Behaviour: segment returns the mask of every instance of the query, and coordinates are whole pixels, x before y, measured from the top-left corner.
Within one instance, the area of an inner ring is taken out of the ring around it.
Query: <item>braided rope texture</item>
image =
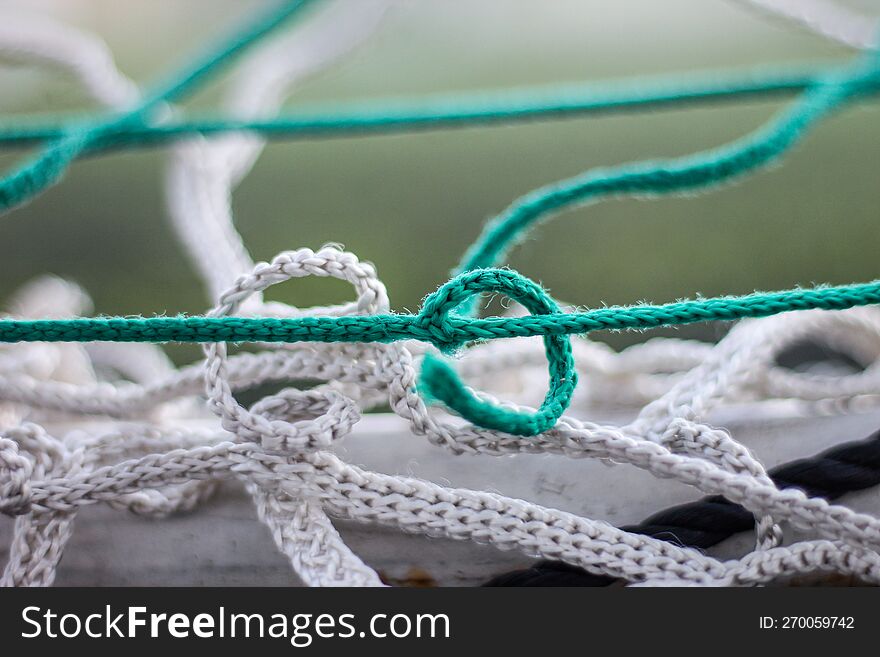
[[[833,500],[846,494],[880,485],[880,430],[866,439],[836,446],[813,457],[796,460],[773,469],[767,473],[777,486],[784,489],[797,488],[812,496]],[[639,524],[621,527],[626,531],[666,540],[682,546],[707,550],[736,534],[749,531],[754,528],[754,517],[750,512],[720,496],[711,496],[698,501],[670,508],[653,515]],[[593,587],[610,585],[616,581],[610,578],[592,575],[581,569],[568,564],[544,561],[536,564],[528,569],[498,575],[487,582],[484,586],[574,586]]]
[[[115,67],[105,47],[94,36],[49,23],[0,31],[0,51],[32,63],[60,65],[109,110],[106,115],[32,131],[9,129],[10,142],[50,141],[38,156],[0,182],[0,205],[11,209],[57,181],[76,157],[153,138],[178,110],[170,104],[241,53],[225,105],[253,129],[173,145],[165,186],[174,229],[215,304],[204,317],[68,319],[89,312],[88,296],[73,284],[49,278],[27,285],[12,302],[0,326],[0,511],[16,517],[10,558],[0,582],[7,585],[51,585],[80,507],[100,502],[154,517],[195,509],[224,478],[241,481],[278,546],[305,584],[379,586],[382,580],[342,540],[331,518],[348,518],[456,540],[473,540],[568,564],[593,575],[649,585],[758,585],[803,572],[832,570],[880,583],[880,519],[833,502],[831,492],[808,486],[786,487],[772,478],[755,455],[725,430],[707,425],[706,415],[729,404],[785,399],[821,413],[874,409],[880,399],[880,284],[876,283],[567,313],[534,282],[496,265],[535,222],[572,206],[621,194],[660,195],[705,189],[773,163],[830,112],[876,91],[880,66],[873,50],[840,69],[785,80],[673,90],[624,94],[605,102],[580,98],[571,109],[638,109],[703,97],[731,98],[804,89],[798,100],[762,129],[731,145],[685,158],[589,172],[528,194],[500,214],[461,262],[455,277],[426,299],[419,315],[393,315],[387,293],[373,266],[336,247],[284,251],[270,262],[254,263],[234,226],[230,195],[262,152],[264,126],[299,82],[363,42],[388,10],[391,0],[285,2],[145,95]],[[755,527],[756,549],[735,560],[717,560],[690,546],[499,494],[374,472],[343,461],[332,447],[355,429],[364,412],[386,407],[438,448],[476,457],[546,453],[621,462],[722,498]],[[639,328],[715,319],[741,319],[717,345],[662,338],[616,353],[584,334],[607,328]],[[311,276],[336,278],[353,285],[355,301],[334,306],[302,309],[262,299],[268,286]],[[777,365],[779,353],[802,341],[815,341],[849,355],[866,368],[849,374],[799,373]],[[477,297],[488,291],[511,297],[530,315],[478,318],[471,313]],[[152,342],[187,340],[202,342],[204,362],[177,369]],[[460,111],[449,123],[565,113],[535,103],[510,115]],[[635,419],[621,426],[583,421],[577,417],[611,405],[629,407]],[[289,386],[245,408],[234,394],[264,382]],[[74,416],[114,420],[114,430],[65,430],[63,419]],[[781,521],[811,536],[783,548]],[[257,41],[295,15],[301,18],[291,30],[257,46]],[[230,355],[227,342],[255,341],[259,351]],[[475,390],[512,389],[507,402]],[[175,137],[196,129],[182,122],[165,131]],[[443,359],[461,353],[458,373]],[[494,341],[500,337],[530,337],[536,340]],[[389,130],[407,123],[388,119]],[[234,121],[216,132],[235,131]]]

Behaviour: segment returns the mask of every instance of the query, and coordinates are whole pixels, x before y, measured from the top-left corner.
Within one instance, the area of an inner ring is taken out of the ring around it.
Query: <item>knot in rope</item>
[[[250,415],[258,418],[264,430],[259,437],[264,449],[274,452],[305,452],[329,447],[333,441],[348,434],[361,417],[357,404],[349,398],[335,391],[321,387],[309,390],[285,389],[278,394],[265,397],[250,407]]]
[[[6,438],[0,438],[0,512],[10,516],[21,515],[28,512],[30,507],[30,482],[33,471],[33,462],[24,455],[20,453],[17,442]]]
[[[71,449],[61,440],[51,435],[40,425],[28,421],[6,431],[4,436],[0,438],[0,511],[8,515],[22,515],[31,511],[31,480],[43,480],[48,477],[66,477],[80,472],[85,463],[85,451],[82,447]]]
[[[550,377],[549,389],[539,409],[533,413],[504,408],[480,398],[463,384],[454,369],[444,361],[427,353],[422,365],[420,387],[429,396],[442,402],[468,420],[477,425],[521,436],[532,436],[551,429],[570,403],[577,381],[571,344],[569,336],[545,335],[543,339]],[[419,326],[430,333],[432,342],[444,353],[452,353],[464,345],[455,328],[455,310],[468,302],[477,295],[486,292],[499,293],[521,304],[533,315],[546,315],[562,313],[560,307],[538,284],[512,270],[502,269],[477,269],[459,275],[442,286],[426,299],[417,320]],[[488,328],[481,337],[485,339],[496,337]]]

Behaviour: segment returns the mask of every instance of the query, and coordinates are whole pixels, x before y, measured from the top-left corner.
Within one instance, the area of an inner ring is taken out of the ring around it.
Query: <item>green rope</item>
[[[569,179],[537,189],[520,198],[499,215],[487,223],[482,233],[464,255],[457,271],[481,271],[500,262],[513,245],[524,237],[534,224],[564,209],[616,195],[665,195],[711,188],[773,162],[798,142],[810,128],[840,106],[876,85],[880,79],[880,52],[870,51],[853,65],[819,79],[791,106],[749,136],[721,147],[672,160],[635,162],[610,169],[591,170]],[[551,386],[543,405],[535,414],[526,415],[497,406],[467,391],[451,368],[430,360],[422,372],[422,387],[474,422],[522,435],[533,435],[552,426],[570,402],[571,390],[560,388],[553,377],[565,357],[552,351],[545,338],[545,350],[550,364]],[[876,303],[876,289],[871,284],[867,290],[860,286],[843,291],[816,290],[808,293],[795,293],[781,302],[763,295],[730,300],[709,300],[709,308],[676,305],[645,310],[645,315],[637,315],[639,321],[655,322],[672,314],[677,323],[688,323],[696,311],[712,319],[722,319],[730,311],[762,314],[774,306],[780,312],[794,309],[790,303],[802,304],[807,298],[807,307],[825,307],[830,300],[858,299],[857,303]],[[470,296],[449,310],[469,317],[477,312],[476,297]],[[579,315],[568,320],[575,325],[582,325],[588,315]],[[573,366],[567,374],[574,375]]]
[[[568,336],[610,329],[642,329],[709,321],[768,316],[787,311],[813,309],[840,310],[856,306],[880,303],[880,281],[862,284],[682,301],[670,304],[604,308],[575,313],[564,313],[537,284],[513,271],[504,269],[478,269],[458,275],[427,297],[419,313],[360,316],[283,318],[203,317],[150,317],[83,318],[63,320],[0,320],[0,342],[79,342],[102,341],[131,342],[391,342],[403,340],[417,340],[430,343],[449,354],[473,341],[543,335],[551,382],[545,401],[536,413],[530,414],[498,407],[477,397],[463,386],[455,372],[445,363],[434,357],[424,359],[420,386],[430,396],[440,400],[474,423],[518,435],[534,435],[552,427],[570,403],[577,379]],[[472,297],[485,292],[497,292],[523,303],[533,314],[527,317],[478,319],[454,314],[454,309]]]
[[[856,64],[820,78],[802,97],[772,120],[745,138],[717,148],[669,160],[635,162],[608,169],[595,169],[532,191],[516,200],[506,209],[487,223],[482,233],[465,254],[457,271],[493,266],[499,263],[515,243],[523,239],[529,229],[539,221],[563,210],[613,196],[630,195],[651,196],[668,195],[713,187],[761,167],[771,164],[800,140],[809,129],[832,111],[880,82],[880,55],[872,51],[859,60]]]
[[[164,121],[161,125],[152,125],[145,119],[119,124],[89,148],[88,154],[145,146],[153,146],[194,134],[213,135],[231,132],[248,132],[274,139],[301,139],[410,131],[587,115],[710,102],[762,98],[801,91],[815,84],[831,71],[825,68],[761,70],[749,72],[715,72],[710,75],[692,76],[683,82],[679,76],[664,76],[634,81],[528,89],[491,93],[456,94],[415,101],[388,99],[345,105],[320,106],[302,109],[294,114],[267,119],[241,120],[225,117],[199,117]],[[58,138],[89,123],[93,119],[79,118],[0,125],[0,144],[16,147]]]
[[[40,320],[0,319],[0,343],[35,342],[174,342],[191,343],[224,341],[233,342],[392,342],[411,339],[432,343],[444,352],[453,352],[469,342],[504,338],[583,334],[601,330],[644,329],[704,322],[769,316],[788,311],[816,309],[835,310],[880,303],[880,281],[842,286],[824,286],[750,295],[714,297],[657,305],[613,306],[573,313],[559,313],[509,318],[470,318],[454,314],[426,315],[424,310],[436,296],[462,285],[473,285],[472,276],[482,285],[492,282],[500,287],[484,287],[483,291],[506,289],[497,280],[512,277],[525,278],[509,269],[483,269],[464,273],[452,279],[427,298],[420,314],[384,314],[363,316],[279,318],[182,316],[174,317],[108,317]]]
[[[310,0],[286,0],[264,16],[196,59],[150,91],[131,109],[121,114],[86,122],[63,132],[42,151],[0,181],[0,211],[10,209],[27,201],[46,188],[58,181],[73,161],[92,145],[119,130],[127,124],[142,122],[149,114],[163,103],[179,98],[203,82],[223,65],[314,1]]]
[[[566,336],[549,333],[544,335],[545,354],[548,360],[550,383],[548,391],[539,409],[533,413],[525,413],[497,406],[478,397],[465,386],[451,366],[444,361],[429,354],[423,360],[420,383],[427,396],[443,402],[449,407],[478,425],[516,435],[531,436],[551,429],[568,406],[577,383],[577,377],[570,339]],[[560,308],[539,285],[513,271],[505,270],[481,270],[463,274],[427,297],[416,320],[416,325],[431,332],[434,344],[447,353],[464,344],[455,335],[455,327],[451,322],[451,313],[464,302],[484,292],[499,293],[522,304],[539,323],[551,316],[561,314]]]

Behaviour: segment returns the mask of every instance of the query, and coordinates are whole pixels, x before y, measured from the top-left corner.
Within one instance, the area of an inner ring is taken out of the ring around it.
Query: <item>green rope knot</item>
[[[442,359],[427,353],[423,361],[419,386],[429,397],[440,401],[463,417],[476,425],[520,436],[533,436],[551,429],[570,403],[577,381],[570,338],[564,335],[545,335],[543,339],[550,378],[549,389],[539,409],[533,413],[527,413],[495,405],[478,397],[462,383],[453,367]],[[465,344],[456,328],[455,310],[465,302],[484,292],[497,292],[520,303],[533,315],[548,315],[561,313],[559,306],[538,284],[514,271],[505,269],[478,269],[463,273],[448,282],[427,298],[417,319],[419,326],[429,332],[431,341],[444,353],[452,353]],[[484,339],[497,337],[488,329]],[[504,330],[503,322],[498,326]]]

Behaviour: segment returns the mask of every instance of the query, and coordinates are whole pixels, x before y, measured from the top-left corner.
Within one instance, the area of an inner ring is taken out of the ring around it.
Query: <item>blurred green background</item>
[[[787,102],[781,98],[694,108],[399,135],[272,144],[233,197],[237,225],[255,259],[268,259],[281,250],[337,242],[377,265],[396,309],[417,309],[421,298],[441,283],[486,219],[528,190],[589,168],[649,157],[674,156],[717,145],[749,132]],[[880,133],[880,100],[849,108],[823,124],[778,167],[711,193],[689,198],[612,201],[568,212],[540,228],[514,252],[509,264],[547,286],[557,298],[582,305],[664,301],[697,294],[739,293],[819,282],[840,283],[877,278]],[[391,14],[367,44],[301,88],[288,102],[290,108],[312,103],[583,81],[761,65],[844,62],[852,52],[723,0],[548,0],[407,0]],[[161,185],[167,154],[158,148],[77,162],[61,184],[2,219],[0,298],[34,276],[47,271],[73,279],[89,290],[99,314],[201,312],[211,303],[169,228]],[[141,82],[149,82],[266,3],[240,0],[40,0],[0,3],[1,10],[51,15],[103,35],[122,70]],[[0,67],[0,112],[7,118],[90,106],[75,84],[50,72]],[[343,284],[304,280],[273,288],[270,296],[302,306],[348,299],[352,293]],[[222,78],[187,104],[193,109],[210,110],[222,95]],[[0,153],[0,165],[7,168],[26,153]],[[878,2],[860,3],[880,14]]]

